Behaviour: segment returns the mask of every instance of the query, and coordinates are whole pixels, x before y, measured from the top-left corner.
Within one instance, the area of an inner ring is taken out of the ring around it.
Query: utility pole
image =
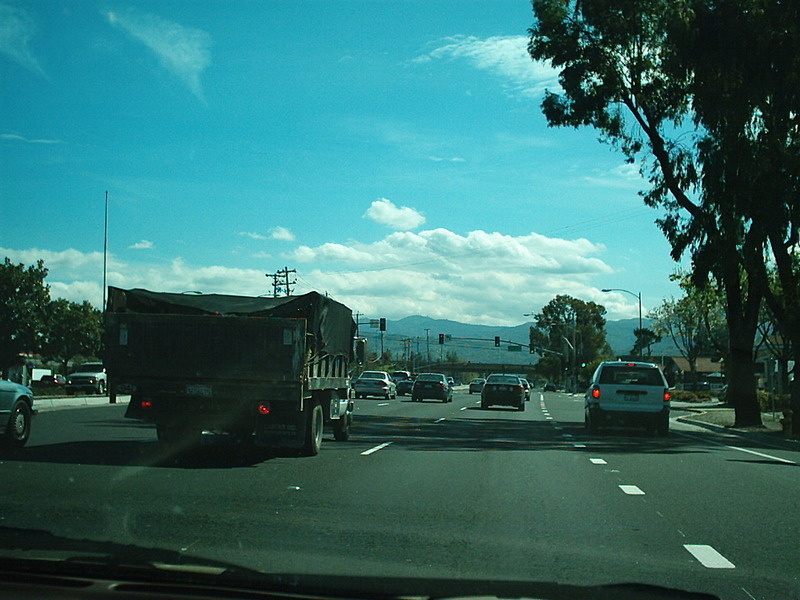
[[[430,345],[429,333],[430,329],[429,328],[425,328],[426,334],[426,341],[427,359],[427,363],[429,366],[431,362]]]
[[[103,263],[103,310],[106,310],[107,306],[107,259],[108,237],[108,190],[105,193],[105,203],[104,226],[104,240]]]
[[[272,277],[273,281],[273,297],[278,297],[281,291],[286,292],[282,295],[291,296],[291,286],[296,284],[296,280],[289,281],[289,274],[298,272],[294,269],[290,270],[285,266],[283,270],[279,269],[276,273],[272,274],[268,273],[264,275],[267,277]]]

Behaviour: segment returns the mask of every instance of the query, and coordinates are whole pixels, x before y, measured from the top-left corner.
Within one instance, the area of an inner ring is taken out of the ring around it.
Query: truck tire
[[[346,441],[349,439],[352,422],[352,415],[349,411],[342,418],[333,421],[333,427],[334,439],[337,441]]]
[[[314,404],[308,416],[306,423],[305,442],[302,451],[304,456],[316,456],[319,452],[321,447],[324,424],[324,415],[322,406],[318,404]]]
[[[32,413],[28,404],[23,400],[18,400],[11,411],[5,433],[3,431],[2,443],[5,447],[14,448],[20,448],[26,444],[30,434]]]

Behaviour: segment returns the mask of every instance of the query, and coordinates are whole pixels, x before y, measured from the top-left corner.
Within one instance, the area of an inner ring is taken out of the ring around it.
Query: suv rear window
[[[520,383],[519,377],[508,375],[492,375],[487,378],[486,383],[497,383],[516,384]]]
[[[599,383],[658,386],[663,386],[664,383],[659,370],[654,367],[615,367],[607,366],[600,372]]]
[[[417,377],[416,381],[442,381],[445,379],[443,375],[431,374],[421,374]]]

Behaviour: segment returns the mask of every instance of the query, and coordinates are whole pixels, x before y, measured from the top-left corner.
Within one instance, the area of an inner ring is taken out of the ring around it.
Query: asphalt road
[[[268,572],[529,580],[585,584],[637,581],[716,594],[725,599],[800,598],[800,452],[791,447],[765,445],[760,438],[725,434],[675,422],[667,439],[625,429],[589,436],[582,427],[582,399],[565,394],[535,392],[525,412],[502,408],[480,410],[477,397],[461,390],[451,403],[411,403],[408,398],[358,400],[351,441],[336,443],[328,432],[320,456],[305,459],[286,453],[243,451],[212,435],[200,452],[170,456],[157,442],[152,426],[124,419],[125,404],[43,411],[36,417],[30,442],[22,451],[0,455],[0,526],[44,530],[65,538],[111,541],[217,559]]]

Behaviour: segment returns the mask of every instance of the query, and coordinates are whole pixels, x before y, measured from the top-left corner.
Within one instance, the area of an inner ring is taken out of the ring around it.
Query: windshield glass
[[[365,379],[387,379],[387,374],[380,372],[372,372],[366,371],[368,372],[363,372],[360,376],[360,378]]]
[[[174,566],[236,567],[272,576],[306,598],[329,587],[369,589],[384,598],[548,598],[559,586],[650,585],[738,600],[800,598],[800,388],[796,379],[800,334],[800,1],[787,0],[0,0],[0,598],[9,559],[44,558],[41,569],[153,565],[168,583],[182,577]]]

